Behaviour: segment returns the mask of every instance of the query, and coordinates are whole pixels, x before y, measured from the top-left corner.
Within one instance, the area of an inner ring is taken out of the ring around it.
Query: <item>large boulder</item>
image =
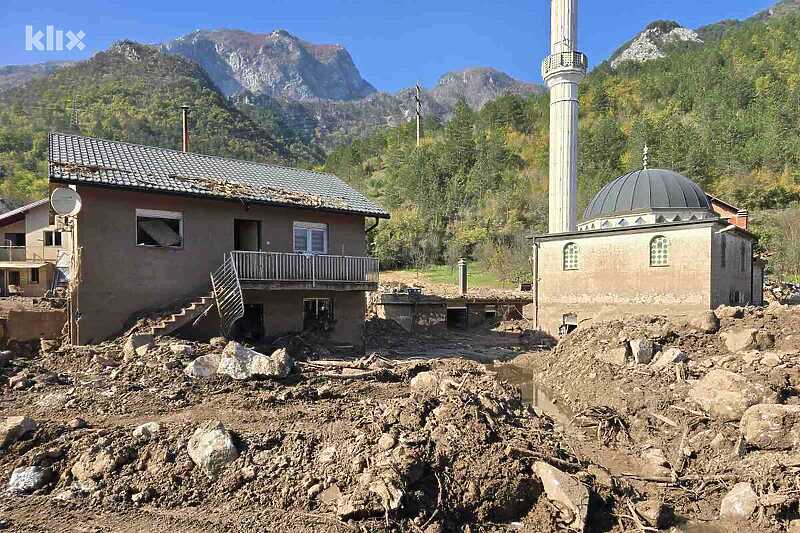
[[[738,319],[744,317],[744,310],[742,307],[738,307],[724,306],[724,305],[717,308],[715,312],[716,316],[720,318]]]
[[[696,329],[708,334],[716,333],[720,327],[720,318],[712,311],[707,311],[694,316],[690,321],[690,325]]]
[[[147,354],[147,353],[154,343],[154,337],[150,334],[134,334],[129,336],[123,347],[124,361],[130,361],[138,356],[141,357]]]
[[[605,363],[616,366],[626,366],[629,360],[632,356],[630,347],[626,343],[626,345],[613,348],[595,354],[595,358]]]
[[[756,337],[758,330],[750,328],[740,329],[723,333],[722,336],[726,347],[730,352],[734,353],[751,349],[756,345]]]
[[[720,514],[721,519],[737,521],[744,521],[750,518],[757,508],[759,499],[751,484],[746,482],[742,482],[736,484],[723,499],[721,503]]]
[[[102,450],[98,453],[94,454],[89,451],[83,453],[72,467],[71,472],[74,478],[79,481],[96,480],[101,478],[113,472],[123,461],[116,455],[109,450]]]
[[[744,414],[740,423],[740,430],[748,444],[760,449],[771,450],[786,450],[795,448],[800,445],[800,405],[760,404],[750,407]]]
[[[222,356],[215,353],[202,356],[199,357],[187,365],[183,372],[188,376],[194,378],[208,378],[216,375]]]
[[[187,445],[188,454],[194,463],[203,470],[210,479],[214,479],[218,476],[225,466],[238,458],[239,453],[233,441],[231,433],[227,431],[222,423],[218,421],[211,421],[202,425],[194,432]]]
[[[28,467],[18,467],[13,471],[8,484],[8,491],[17,494],[28,494],[42,487],[49,481],[51,473],[49,469],[38,467],[40,466],[30,466]]]
[[[685,353],[678,348],[673,347],[664,349],[660,356],[650,365],[655,369],[661,369],[671,365],[685,362],[689,359],[686,353]]]
[[[147,441],[151,440],[154,436],[160,432],[161,428],[160,424],[156,422],[150,422],[139,425],[135,428],[133,432],[133,437],[141,441]]]
[[[647,364],[651,362],[657,350],[656,344],[651,340],[644,338],[630,341],[631,354],[634,360],[637,364]]]
[[[534,471],[538,476],[543,484],[546,495],[550,501],[572,520],[569,526],[579,531],[584,531],[587,521],[589,506],[589,493],[587,488],[573,477],[544,462],[538,461],[534,464]]]
[[[725,421],[738,421],[748,408],[774,396],[763,385],[752,383],[742,376],[725,370],[716,369],[711,371],[702,379],[695,384],[689,393],[689,399],[695,402],[712,417]]]
[[[231,342],[224,348],[217,372],[221,375],[226,375],[237,380],[244,380],[256,377],[264,377],[281,379],[287,377],[292,369],[293,362],[284,348],[278,349],[272,355],[267,356],[244,346],[236,342]]]
[[[6,448],[21,438],[37,429],[37,423],[32,419],[26,416],[7,417],[0,425],[0,449]]]

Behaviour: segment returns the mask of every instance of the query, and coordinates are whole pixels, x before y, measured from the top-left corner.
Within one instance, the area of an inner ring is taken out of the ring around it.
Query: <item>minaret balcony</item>
[[[564,52],[553,54],[546,58],[542,64],[542,75],[544,79],[559,73],[576,73],[585,75],[588,68],[588,58],[584,53],[575,51]]]

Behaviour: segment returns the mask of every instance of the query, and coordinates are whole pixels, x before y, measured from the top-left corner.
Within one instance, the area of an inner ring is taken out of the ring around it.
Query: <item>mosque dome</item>
[[[641,169],[619,177],[602,188],[589,204],[584,214],[584,220],[588,221],[593,219],[615,217],[629,214],[659,210],[675,210],[712,211],[709,200],[702,188],[686,177],[673,171],[660,169]]]

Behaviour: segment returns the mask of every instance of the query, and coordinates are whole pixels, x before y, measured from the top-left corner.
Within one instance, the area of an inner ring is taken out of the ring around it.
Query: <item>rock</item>
[[[672,473],[671,466],[663,450],[659,448],[651,448],[653,447],[645,449],[642,453],[642,458],[645,464],[642,470],[642,474],[646,477],[670,477]]]
[[[434,393],[438,392],[441,377],[435,372],[429,371],[419,373],[412,378],[410,382],[410,388],[417,392],[423,393],[430,392]]]
[[[740,430],[747,444],[763,450],[788,450],[800,446],[800,405],[762,404],[751,406],[744,414],[740,423]]]
[[[399,509],[401,504],[404,493],[392,480],[384,479],[377,479],[369,484],[368,488],[369,492],[375,494],[380,500],[384,510],[393,511]]]
[[[0,368],[4,367],[13,357],[12,351],[8,350],[2,350],[4,351],[0,351]],[[44,343],[44,340],[42,340],[42,343]]]
[[[51,473],[49,469],[43,468],[36,466],[22,467],[14,469],[8,484],[8,491],[13,493],[22,494],[28,494],[33,492],[44,486],[49,480]]]
[[[207,378],[216,375],[222,356],[219,354],[210,354],[201,356],[188,364],[184,370],[184,374],[193,378]]]
[[[731,443],[722,433],[718,433],[712,440],[709,445],[713,449],[717,451],[721,451],[730,448]]]
[[[26,416],[16,416],[6,418],[0,425],[0,449],[4,449],[11,445],[21,438],[37,429],[37,423],[32,419]]]
[[[194,432],[187,445],[188,453],[193,462],[203,470],[210,479],[215,479],[225,466],[238,458],[239,453],[230,434],[219,421],[211,421],[202,425]]]
[[[83,419],[79,417],[77,417],[69,421],[68,426],[72,429],[79,429],[86,428],[87,426],[87,422]]]
[[[596,359],[609,364],[617,366],[626,366],[631,356],[631,350],[627,345],[611,349],[604,352],[601,352],[595,355]]]
[[[15,390],[19,390],[25,388],[31,384],[30,380],[25,373],[20,373],[10,377],[8,383],[9,387]]]
[[[246,347],[232,340],[223,351],[217,372],[221,375],[226,375],[236,380],[244,380],[256,377],[264,377],[282,379],[287,377],[291,371],[293,362],[285,348],[280,348],[268,356]]]
[[[594,464],[590,464],[587,469],[588,473],[592,475],[595,479],[595,483],[605,488],[610,489],[614,489],[614,483],[613,478],[608,470],[604,468]]]
[[[646,522],[649,526],[660,530],[669,527],[673,519],[673,512],[672,508],[666,505],[661,501],[653,499],[649,499],[638,503],[634,506],[637,512]]]
[[[690,320],[690,325],[695,328],[703,332],[711,334],[718,332],[720,327],[720,318],[712,311],[707,311],[696,316]]]
[[[796,519],[790,521],[787,528],[787,533],[800,533],[800,519]]]
[[[772,396],[763,385],[752,383],[742,376],[725,370],[717,369],[711,371],[693,386],[689,393],[689,399],[696,403],[711,416],[723,421],[738,421],[747,409],[753,405],[763,402]]]
[[[740,307],[721,306],[716,309],[715,313],[718,318],[740,319],[744,317],[744,309]]]
[[[745,329],[735,330],[723,333],[722,337],[725,343],[726,347],[730,352],[734,353],[751,349],[755,346],[757,330],[750,328]]]
[[[225,346],[228,342],[224,337],[215,337],[210,339],[209,344],[213,347],[221,348]]]
[[[171,353],[177,356],[187,357],[191,357],[194,353],[194,348],[190,345],[182,344],[178,343],[174,343],[169,346]]]
[[[138,356],[141,357],[147,354],[147,353],[154,343],[154,337],[150,334],[134,334],[129,336],[123,347],[123,357],[125,361],[130,361],[134,359]]]
[[[544,462],[538,461],[534,465],[534,471],[541,480],[548,499],[563,511],[567,511],[571,520],[570,526],[579,531],[583,531],[586,525],[589,506],[589,493],[586,487],[570,475],[566,474]]]
[[[154,435],[160,432],[161,427],[159,423],[155,422],[149,422],[144,424],[143,424],[134,429],[133,436],[137,439],[141,441],[147,441],[151,440]]]
[[[332,485],[325,490],[321,492],[318,499],[325,505],[334,505],[339,499],[342,495],[340,490],[337,485]]]
[[[775,336],[771,333],[763,331],[759,331],[755,337],[755,345],[758,350],[767,350],[775,347]]]
[[[722,499],[720,511],[720,518],[735,521],[743,521],[749,519],[755,511],[757,507],[759,499],[750,483],[744,482],[736,484],[728,494]]]
[[[329,446],[322,450],[319,454],[317,458],[317,462],[321,464],[327,464],[332,463],[335,459],[337,450],[336,446]]]
[[[391,434],[385,433],[379,438],[377,445],[380,450],[387,451],[391,449],[395,446],[396,442],[395,438]]]
[[[651,362],[656,352],[656,344],[652,341],[648,339],[638,339],[630,341],[631,354],[634,360],[638,364],[647,364]]]
[[[768,352],[763,355],[760,361],[763,365],[768,367],[773,368],[781,364],[781,359],[780,355],[774,352]]]
[[[312,499],[322,492],[323,488],[323,484],[317,483],[313,485],[307,490],[307,498]]]
[[[102,450],[97,455],[93,455],[88,451],[83,453],[71,469],[71,473],[76,480],[82,481],[101,479],[104,475],[112,473],[117,467],[121,463],[120,458],[117,457],[108,450]]]
[[[684,363],[689,360],[688,356],[678,348],[672,347],[664,350],[658,358],[652,364],[653,369],[661,369],[677,363]]]

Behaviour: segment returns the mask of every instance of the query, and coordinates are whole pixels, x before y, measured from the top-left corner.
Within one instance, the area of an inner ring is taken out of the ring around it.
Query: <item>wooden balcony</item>
[[[311,289],[346,291],[366,291],[377,290],[379,278],[379,262],[376,258],[365,257],[297,254],[291,253],[253,252],[235,251],[231,253],[242,289],[268,289],[272,290]]]

